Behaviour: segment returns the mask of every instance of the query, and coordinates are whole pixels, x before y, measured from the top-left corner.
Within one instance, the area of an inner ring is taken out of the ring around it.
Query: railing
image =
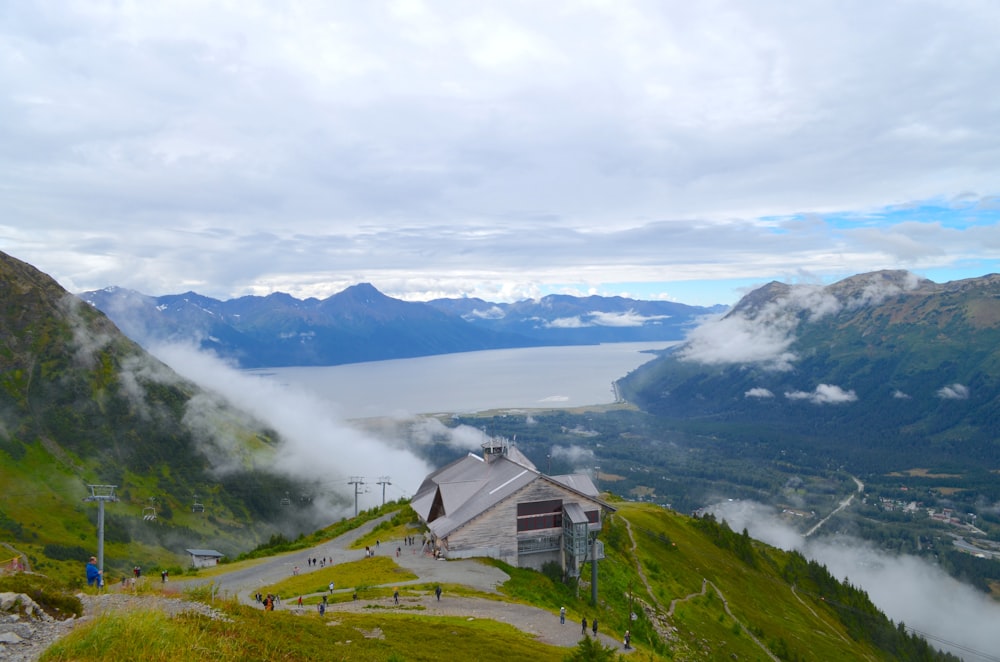
[[[561,536],[542,536],[544,537],[523,538],[518,540],[518,554],[528,554],[555,551],[559,550],[561,546]]]

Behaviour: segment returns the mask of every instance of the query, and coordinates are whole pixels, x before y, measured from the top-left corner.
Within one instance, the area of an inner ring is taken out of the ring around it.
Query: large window
[[[562,527],[562,500],[548,500],[546,501],[519,503],[517,507],[517,532],[525,532]]]

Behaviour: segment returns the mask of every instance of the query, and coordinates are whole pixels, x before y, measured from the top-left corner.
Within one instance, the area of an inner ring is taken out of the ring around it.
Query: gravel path
[[[414,615],[441,615],[494,620],[507,623],[549,644],[568,647],[576,646],[582,636],[580,619],[585,616],[592,623],[592,615],[567,613],[567,623],[560,624],[558,614],[532,606],[483,598],[442,596],[439,602],[432,593],[421,596],[401,596],[399,606],[395,605],[392,597],[329,604],[327,616],[334,618],[338,611],[370,613],[372,606]],[[403,582],[394,582],[386,586],[436,583],[461,585],[485,592],[498,593],[497,587],[508,580],[509,576],[501,570],[473,559],[439,560],[419,552],[419,547],[405,545],[401,539],[381,542],[378,553],[391,556],[400,566],[416,574],[419,579]],[[290,555],[256,573],[260,568],[256,567],[236,579],[225,575],[220,584],[225,591],[240,590],[238,596],[241,602],[259,607],[251,595],[259,588],[289,576],[297,564],[300,574],[321,569],[305,565],[309,557],[332,558],[335,564],[364,558],[364,550],[349,549],[350,544],[375,527],[382,520],[375,520],[353,531],[319,546]],[[297,613],[316,613],[316,606],[299,607],[291,600],[283,600],[277,609]],[[598,636],[603,643],[625,653],[620,638],[608,636],[599,628]],[[399,556],[394,555],[397,548],[402,548]],[[593,636],[589,625],[586,636]],[[340,593],[349,589],[334,591]]]
[[[591,622],[592,615],[567,613],[567,623],[560,624],[558,615],[536,607],[484,598],[453,597],[445,593],[438,601],[433,594],[401,596],[398,607],[390,598],[330,604],[327,618],[335,619],[338,611],[369,613],[372,606],[414,615],[441,615],[478,619],[490,619],[509,624],[551,645],[573,647],[584,636],[592,636],[589,626],[586,635],[581,635],[579,619],[584,616]],[[82,618],[65,621],[22,620],[0,629],[11,632],[7,639],[0,637],[0,658],[7,662],[35,662],[49,645],[73,629],[77,624],[86,622],[105,611],[143,608],[160,609],[170,614],[193,610],[216,618],[225,617],[210,607],[201,603],[152,594],[133,594],[113,590],[101,595],[80,595],[85,607]],[[307,565],[308,558],[327,558],[338,564],[363,558],[364,550],[348,549],[351,543],[374,528],[382,520],[374,520],[338,538],[309,549],[265,560],[255,565],[210,577],[170,582],[173,589],[213,582],[219,589],[219,594],[233,596],[245,604],[260,607],[252,597],[261,587],[281,581],[292,574],[297,566],[301,575],[321,568]],[[424,583],[458,584],[482,591],[497,593],[497,587],[510,578],[502,570],[471,559],[444,561],[416,552],[399,540],[382,542],[378,553],[391,555],[398,564],[417,575],[418,579],[407,582],[394,582],[396,586]],[[621,640],[599,631],[601,642],[624,653]],[[315,607],[299,608],[290,601],[277,608],[295,613],[316,614]],[[402,553],[395,558],[396,547],[402,547]]]

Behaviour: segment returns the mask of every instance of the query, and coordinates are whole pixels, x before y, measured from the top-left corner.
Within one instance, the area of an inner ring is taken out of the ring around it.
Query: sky
[[[42,0],[0,4],[0,250],[40,268],[75,293],[116,285],[155,295],[193,291],[221,299],[278,292],[322,298],[366,281],[391,296],[409,300],[469,296],[506,302],[553,293],[619,295],[703,305],[735,303],[747,290],[771,280],[822,284],[877,269],[905,269],[939,282],[1000,271],[1000,95],[995,93],[1000,54],[1000,4],[989,0],[824,1],[642,0],[282,2]]]

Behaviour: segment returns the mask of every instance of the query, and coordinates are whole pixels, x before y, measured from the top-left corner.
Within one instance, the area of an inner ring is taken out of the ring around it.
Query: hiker
[[[560,608],[560,623],[564,625],[565,623],[566,614],[566,610],[564,606]]]
[[[592,627],[593,635],[596,637],[598,633],[598,621],[596,617],[595,616],[592,623]]]
[[[88,586],[94,586],[95,584],[99,587],[103,585],[102,571],[98,568],[96,556],[91,556],[85,568],[87,582]]]
[[[334,589],[335,584],[334,583],[333,581],[330,581],[328,587],[330,595]]]
[[[442,592],[440,585],[437,585],[435,589],[435,594],[438,602],[440,599]]]
[[[630,631],[626,630],[624,637],[624,649],[628,650],[631,648],[630,643]]]
[[[581,625],[582,623],[582,628],[581,633],[585,635],[587,634],[587,620],[584,616],[582,619]]]
[[[394,604],[398,605],[399,603],[399,592],[398,588],[394,588],[394,592],[393,596],[394,600]]]
[[[161,581],[162,583],[166,583],[168,575],[168,571],[166,570],[162,570],[161,573]]]
[[[298,606],[301,607],[303,606],[303,599],[301,595],[298,598]]]

